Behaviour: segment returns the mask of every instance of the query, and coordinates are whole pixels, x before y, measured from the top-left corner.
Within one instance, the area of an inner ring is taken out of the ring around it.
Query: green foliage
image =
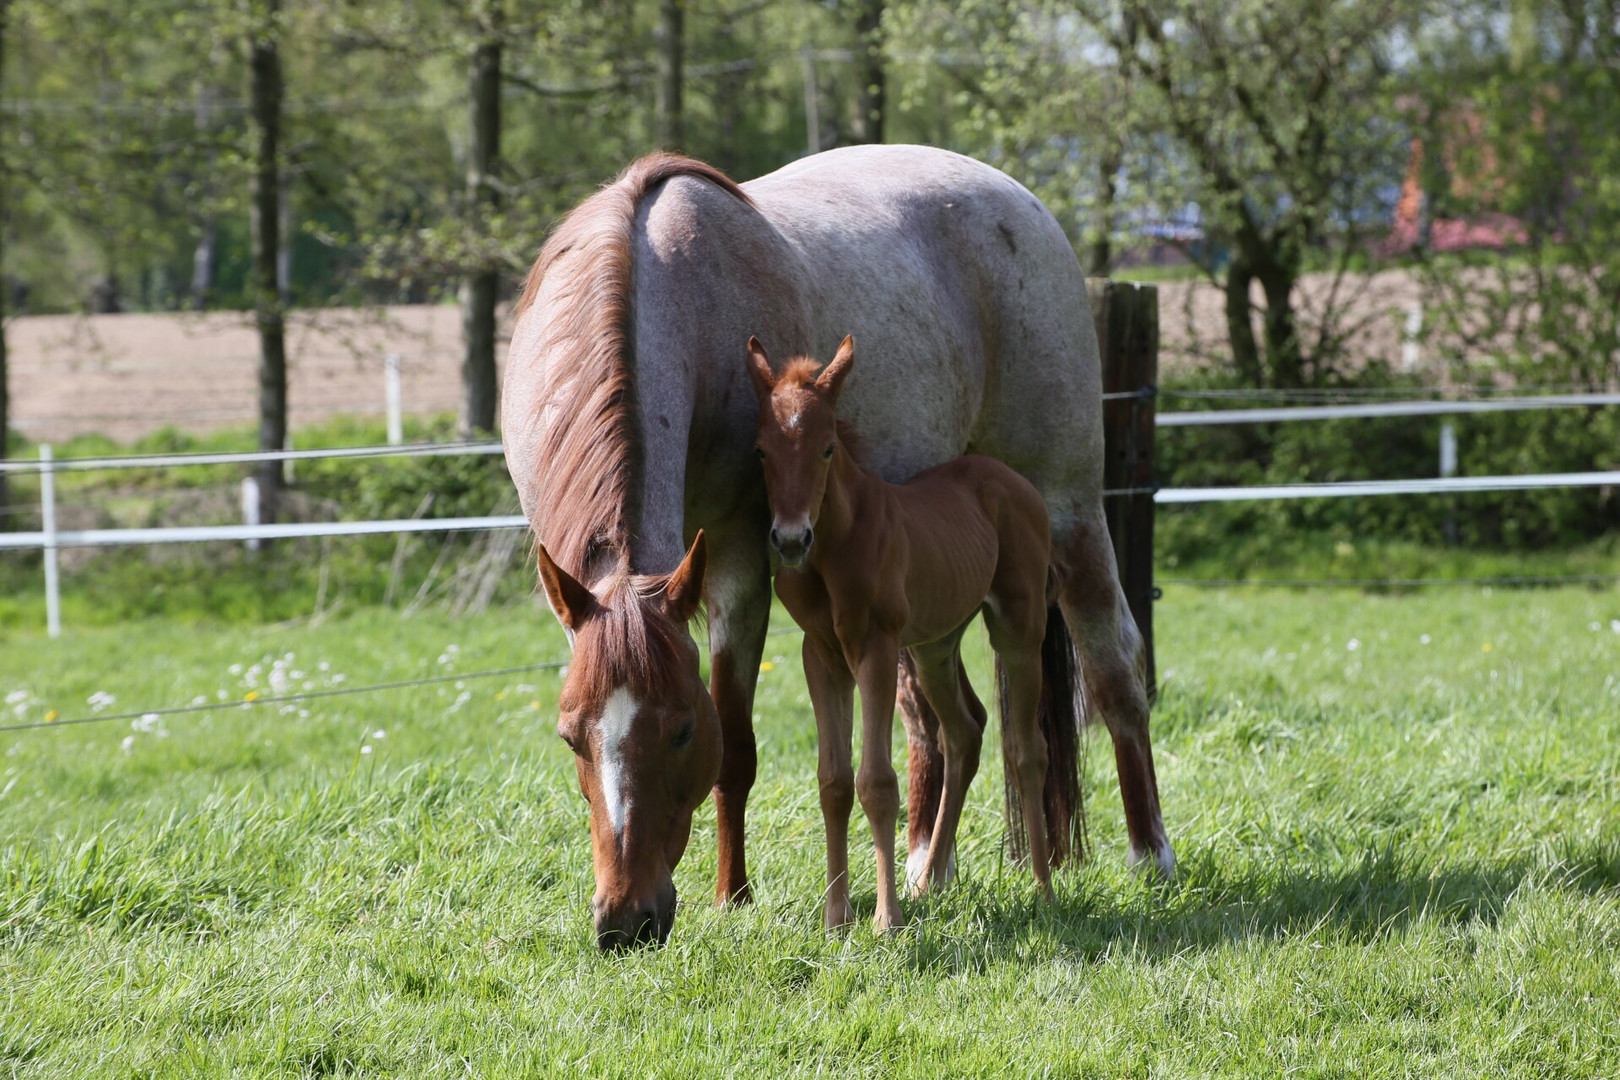
[[[1149,889],[1123,870],[1125,836],[1106,735],[1093,729],[1085,775],[1096,861],[1057,876],[1058,903],[1040,909],[1024,874],[1001,861],[1000,769],[982,767],[967,804],[958,885],[905,907],[908,929],[892,938],[823,935],[815,739],[792,634],[771,638],[757,706],[761,769],[749,810],[753,907],[717,912],[708,904],[715,873],[714,811],[705,805],[676,880],[683,902],[669,946],[605,959],[589,943],[589,844],[570,754],[555,734],[555,672],[253,709],[0,735],[0,972],[10,993],[0,1053],[22,1075],[389,1075],[814,1076],[1257,1076],[1288,1070],[1368,1076],[1602,1076],[1619,1054],[1620,863],[1617,731],[1620,593],[1569,590],[1370,599],[1351,592],[1167,594],[1158,621],[1163,695],[1155,720],[1156,767],[1181,874],[1170,888]],[[324,688],[567,658],[551,615],[533,605],[466,619],[361,611],[322,626],[234,627],[203,634],[183,620],[76,633],[59,644],[13,633],[0,648],[0,696],[21,692],[24,716],[78,715],[97,691],[117,697],[107,712],[265,691],[276,665]],[[872,911],[871,847],[857,822],[851,861],[859,910]],[[972,676],[983,686],[988,660],[978,631],[968,637]]]

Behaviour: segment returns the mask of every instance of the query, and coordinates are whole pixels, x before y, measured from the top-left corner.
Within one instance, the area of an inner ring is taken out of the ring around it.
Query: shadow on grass
[[[1463,865],[1423,865],[1417,858],[1389,849],[1369,852],[1342,869],[1229,867],[1210,854],[1191,859],[1169,886],[1091,879],[1077,886],[1074,875],[1059,875],[1057,903],[1049,908],[1037,905],[1021,874],[997,881],[965,880],[936,899],[913,903],[914,961],[919,967],[975,967],[992,960],[1026,955],[1039,942],[1088,963],[1120,948],[1160,957],[1216,948],[1248,939],[1279,939],[1318,933],[1368,944],[1420,922],[1495,925],[1515,893],[1528,886],[1597,895],[1620,892],[1620,841],[1567,845],[1551,859]],[[860,897],[856,902],[858,917],[869,917],[871,908]]]

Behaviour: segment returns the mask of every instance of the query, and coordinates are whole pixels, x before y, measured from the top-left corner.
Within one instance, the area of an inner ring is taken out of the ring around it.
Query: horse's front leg
[[[873,927],[880,933],[903,926],[896,881],[895,835],[899,801],[897,778],[892,763],[892,733],[899,648],[898,639],[876,633],[870,636],[859,659],[857,676],[862,698],[863,739],[862,759],[856,778],[856,788],[871,829],[876,850],[877,872],[877,906]]]
[[[712,549],[739,551],[759,550],[759,558],[735,554],[726,563],[712,567],[706,583],[705,596],[709,619],[711,658],[710,689],[721,725],[723,756],[719,777],[713,789],[717,818],[718,852],[717,904],[746,903],[752,900],[745,859],[744,822],[747,799],[756,776],[757,753],[752,721],[754,698],[771,606],[769,570],[761,544],[716,545]]]
[[[824,897],[824,926],[830,930],[840,929],[853,921],[848,863],[848,830],[854,795],[851,743],[854,681],[841,655],[824,649],[811,634],[806,633],[802,650],[807,686],[812,700],[818,731],[818,779],[826,842],[827,885]]]

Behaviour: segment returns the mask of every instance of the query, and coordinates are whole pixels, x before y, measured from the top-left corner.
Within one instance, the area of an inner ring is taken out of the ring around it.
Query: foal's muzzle
[[[770,531],[769,538],[772,548],[777,552],[783,565],[795,569],[804,563],[813,542],[814,536],[813,528],[806,525],[799,528],[780,528],[773,526]]]

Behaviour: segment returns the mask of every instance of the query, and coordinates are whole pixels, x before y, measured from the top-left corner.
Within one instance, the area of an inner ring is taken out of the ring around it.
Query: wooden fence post
[[[1156,488],[1154,449],[1159,332],[1157,287],[1102,279],[1088,279],[1087,286],[1099,341],[1104,395],[1126,395],[1103,401],[1105,453],[1104,490],[1129,493],[1104,497],[1105,512],[1124,594],[1144,641],[1147,688],[1150,702],[1157,696],[1152,604],[1158,593],[1153,583],[1154,492]]]

